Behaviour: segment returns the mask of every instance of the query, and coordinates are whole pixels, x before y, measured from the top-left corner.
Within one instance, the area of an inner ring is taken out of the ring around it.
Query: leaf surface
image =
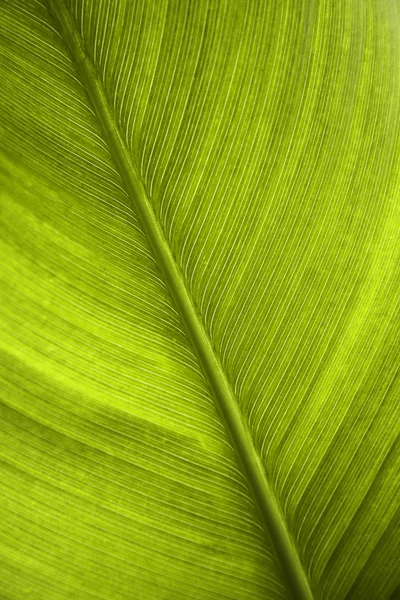
[[[400,38],[398,7],[392,0],[248,2],[131,2],[127,0],[4,0],[0,1],[1,140],[0,177],[1,208],[1,484],[0,591],[5,599],[244,598],[394,599],[398,589],[399,355]]]

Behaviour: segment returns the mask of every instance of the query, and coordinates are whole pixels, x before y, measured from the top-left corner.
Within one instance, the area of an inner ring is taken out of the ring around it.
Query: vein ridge
[[[240,410],[233,391],[205,329],[184,281],[183,276],[177,264],[160,223],[154,213],[143,183],[133,162],[113,116],[102,86],[96,75],[94,67],[85,51],[83,43],[73,20],[63,0],[47,0],[51,14],[60,27],[62,36],[76,66],[87,94],[108,144],[108,148],[151,247],[160,270],[163,274],[168,288],[203,370],[243,468],[244,473],[274,548],[289,591],[296,600],[313,600],[313,595],[307,575],[302,565],[295,545],[292,539],[278,502],[266,476],[265,470],[255,446],[244,417]]]

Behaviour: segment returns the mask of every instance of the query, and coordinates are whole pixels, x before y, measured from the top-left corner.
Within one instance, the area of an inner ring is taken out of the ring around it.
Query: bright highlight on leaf
[[[177,600],[196,599],[395,600],[400,592],[399,555],[400,179],[400,6],[393,0],[0,0],[0,291],[0,429],[0,597],[9,600]]]

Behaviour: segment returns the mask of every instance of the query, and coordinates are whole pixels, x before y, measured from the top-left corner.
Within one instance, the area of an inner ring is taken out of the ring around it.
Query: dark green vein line
[[[141,180],[115,123],[101,84],[97,77],[93,66],[84,49],[83,42],[78,33],[72,18],[62,0],[48,0],[52,14],[59,24],[63,36],[100,123],[115,162],[167,284],[181,318],[214,394],[216,401],[239,457],[267,530],[272,541],[290,593],[297,600],[312,600],[313,596],[308,579],[300,561],[295,545],[290,535],[278,503],[266,477],[265,471],[235,397],[211,343],[205,331],[161,227],[154,213]]]

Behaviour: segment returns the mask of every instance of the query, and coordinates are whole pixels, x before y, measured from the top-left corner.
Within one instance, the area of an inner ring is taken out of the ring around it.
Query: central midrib
[[[299,600],[313,600],[313,595],[307,577],[273,491],[267,479],[264,468],[234,394],[195,307],[162,229],[155,215],[141,180],[135,168],[113,117],[101,84],[97,78],[92,64],[86,52],[71,15],[62,0],[48,0],[52,14],[60,26],[65,41],[75,63],[108,143],[109,148],[157,261],[159,267],[162,272],[188,335],[192,343],[215,397],[217,406],[225,422],[265,525],[274,546],[287,586],[293,597]]]

